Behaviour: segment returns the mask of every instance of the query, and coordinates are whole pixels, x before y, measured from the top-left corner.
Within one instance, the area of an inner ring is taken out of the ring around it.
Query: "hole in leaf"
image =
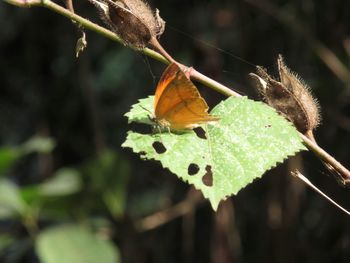
[[[269,128],[273,125],[269,124],[264,126],[266,127],[264,128]]]
[[[192,176],[193,175],[197,174],[198,173],[200,169],[198,165],[194,163],[191,163],[188,167],[188,175]]]
[[[211,169],[211,166],[209,165],[207,165],[205,169],[206,169],[206,172],[204,176],[202,177],[202,181],[205,185],[210,187],[213,186],[213,177]]]
[[[164,147],[163,143],[157,141],[152,144],[152,145],[154,149],[158,154],[162,154],[166,152],[167,150],[165,146]]]
[[[202,139],[207,139],[205,130],[203,129],[204,128],[198,127],[192,130],[195,132],[196,136]]]

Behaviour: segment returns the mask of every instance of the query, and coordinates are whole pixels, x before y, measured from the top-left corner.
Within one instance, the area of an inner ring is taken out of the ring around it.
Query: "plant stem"
[[[168,63],[176,63],[176,62],[167,52],[160,44],[156,38],[152,36],[150,41],[149,44],[150,44],[163,56],[168,60]]]
[[[41,1],[42,0],[3,0],[6,2],[10,4],[18,6],[23,8],[28,7],[40,5]]]
[[[71,12],[67,9],[49,0],[3,0],[11,4],[18,5],[16,6],[24,7],[39,6],[47,8],[57,13],[77,22],[81,24],[85,28],[95,32],[107,38],[124,45],[123,41],[113,32],[94,23],[76,14]],[[151,49],[147,48],[140,50],[133,48],[134,50],[139,51],[152,58],[164,63],[169,63],[163,56]]]
[[[42,6],[62,15],[81,24],[85,28],[95,32],[103,36],[124,45],[122,40],[115,34],[111,31],[96,24],[76,14],[69,11],[68,9],[64,8],[49,0],[3,0],[11,4],[21,7]],[[302,134],[300,132],[300,136],[303,140],[305,145],[325,162],[330,164],[342,177],[344,181],[344,184],[350,184],[350,171],[346,168],[334,158],[315,143]],[[238,97],[242,96],[229,88],[193,69],[191,71],[191,77],[206,86],[214,90],[227,96],[234,96]],[[149,48],[137,49],[129,47],[141,52],[148,56],[161,62],[166,64],[170,63],[167,59],[157,52]]]
[[[241,95],[233,90],[222,84],[206,76],[194,69],[190,71],[191,73],[191,78],[196,80],[206,86],[224,95],[228,96],[241,97]]]
[[[339,173],[343,180],[344,185],[346,185],[350,184],[350,171],[347,169],[340,163],[334,158],[330,155],[316,143],[304,135],[300,133],[300,135],[303,140],[305,145],[312,151],[322,160],[329,164]]]

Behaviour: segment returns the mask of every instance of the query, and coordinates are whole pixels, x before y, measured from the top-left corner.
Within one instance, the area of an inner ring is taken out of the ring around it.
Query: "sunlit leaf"
[[[22,149],[23,153],[29,153],[34,152],[46,154],[51,152],[54,149],[55,145],[55,141],[51,138],[48,137],[34,136],[26,142],[21,146],[21,151]]]
[[[55,173],[53,177],[44,182],[38,186],[40,194],[46,196],[58,196],[74,194],[80,190],[82,186],[82,183],[80,174],[77,170],[69,168],[62,168]]]
[[[255,179],[260,177],[268,170],[288,157],[305,148],[296,130],[291,123],[276,113],[273,109],[262,103],[253,101],[246,98],[236,98],[232,97],[213,108],[212,114],[220,117],[220,121],[215,125],[205,125],[206,139],[200,138],[192,131],[179,134],[165,132],[161,134],[142,134],[134,132],[129,132],[123,147],[132,148],[134,152],[140,153],[141,158],[159,160],[165,168],[167,168],[183,180],[193,185],[202,192],[204,196],[210,200],[212,207],[216,210],[220,201],[237,192]],[[128,113],[129,121],[145,122],[149,113],[145,109],[141,115],[141,109],[145,108],[151,111],[152,97],[133,106],[132,112]],[[159,151],[159,145],[163,150]]]
[[[148,124],[152,125],[153,124],[151,120],[150,116],[153,111],[152,106],[153,108],[153,97],[148,97],[150,98],[141,99],[140,98],[139,103],[132,105],[131,110],[124,115],[128,118],[128,123],[134,122]]]
[[[35,247],[41,263],[94,263],[98,262],[109,263],[116,263],[120,262],[119,251],[109,240],[106,240],[93,233],[87,229],[77,225],[66,225],[62,226],[50,228],[41,232],[40,233],[36,241]]]
[[[5,179],[0,179],[0,218],[4,218],[14,216],[21,214],[23,214],[26,208],[26,205],[22,199],[19,190],[18,186],[9,180]]]
[[[53,138],[36,136],[31,138],[20,146],[12,147],[4,147],[0,148],[0,175],[5,172],[20,158],[24,155],[34,152],[46,154],[51,152],[55,148],[55,143]]]

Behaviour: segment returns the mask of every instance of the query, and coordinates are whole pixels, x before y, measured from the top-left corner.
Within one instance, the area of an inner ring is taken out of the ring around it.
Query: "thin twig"
[[[86,28],[121,44],[123,44],[123,42],[115,33],[92,22],[78,15],[77,15],[49,0],[4,0],[8,3],[23,7],[34,6],[41,6],[49,9],[81,24]],[[325,162],[330,164],[342,177],[345,184],[350,184],[350,171],[346,168],[334,158],[315,143],[308,139],[307,137],[300,133],[300,136],[303,140],[305,145]],[[204,85],[225,95],[239,97],[242,96],[229,88],[193,69],[191,72],[191,77]],[[148,48],[142,49],[134,49],[141,52],[148,56],[168,65],[169,61],[167,59],[157,52]]]
[[[74,13],[73,13],[57,4],[49,0],[41,0],[39,4],[35,4],[49,9],[70,19],[78,22],[84,26],[84,28],[88,29],[97,33],[120,44],[124,45],[124,43],[116,34],[111,31],[92,22]],[[151,49],[147,48],[141,50],[131,47],[130,47],[137,51],[139,51],[152,58],[164,63],[168,64],[169,62],[161,55],[157,52]],[[20,1],[18,0],[5,0],[9,3],[13,1]],[[39,0],[34,0],[37,1]]]
[[[258,0],[245,0],[246,2],[255,7],[279,21],[282,24],[292,30],[295,34],[300,35],[303,37],[307,45],[309,45],[311,49],[328,68],[349,88],[350,86],[350,71],[340,60],[335,54],[315,37],[300,21],[286,12],[282,11],[270,1]]]
[[[195,192],[190,192],[187,198],[179,203],[171,207],[155,213],[151,215],[141,219],[135,222],[135,227],[138,231],[142,232],[147,231],[154,229],[171,221],[177,218],[185,215],[193,211],[197,205],[203,201],[202,195],[197,191],[193,191]]]
[[[340,175],[343,179],[344,184],[346,185],[350,183],[350,171],[347,169],[333,157],[329,154],[316,143],[308,138],[304,135],[300,133],[300,135],[303,140],[305,145],[311,150],[322,160],[328,164],[330,164]]]
[[[344,208],[338,204],[333,200],[325,194],[314,185],[303,175],[297,170],[293,172],[290,173],[294,176],[301,180],[311,188],[322,196],[331,203],[348,215],[350,216],[350,212],[348,211]]]
[[[16,6],[24,8],[27,7],[37,6],[41,4],[42,0],[3,0],[6,2],[13,5],[17,5]]]
[[[66,0],[66,5],[67,9],[73,13],[75,13],[73,4],[72,0]]]

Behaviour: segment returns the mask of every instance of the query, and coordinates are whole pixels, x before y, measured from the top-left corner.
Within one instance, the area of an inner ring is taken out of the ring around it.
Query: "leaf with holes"
[[[152,122],[150,117],[153,117],[149,115],[151,115],[153,111],[152,107],[153,105],[153,96],[144,99],[140,99],[138,103],[132,106],[131,110],[127,113],[125,115],[128,119],[128,123],[136,122],[137,123],[142,123],[152,125]]]
[[[221,118],[216,125],[204,125],[205,136],[198,136],[193,130],[180,134],[166,132],[159,134],[141,134],[129,130],[126,142],[121,146],[131,148],[144,159],[152,159],[160,161],[165,169],[167,168],[183,180],[193,185],[202,192],[205,197],[210,200],[212,206],[215,211],[220,201],[237,192],[255,179],[260,177],[267,171],[288,157],[305,148],[294,126],[284,118],[277,114],[275,110],[260,102],[255,102],[244,97],[238,98],[231,97],[217,105],[210,113]],[[152,109],[153,96],[142,100],[137,104],[133,106],[131,111],[127,115],[129,122],[136,122],[147,123],[148,116]]]

